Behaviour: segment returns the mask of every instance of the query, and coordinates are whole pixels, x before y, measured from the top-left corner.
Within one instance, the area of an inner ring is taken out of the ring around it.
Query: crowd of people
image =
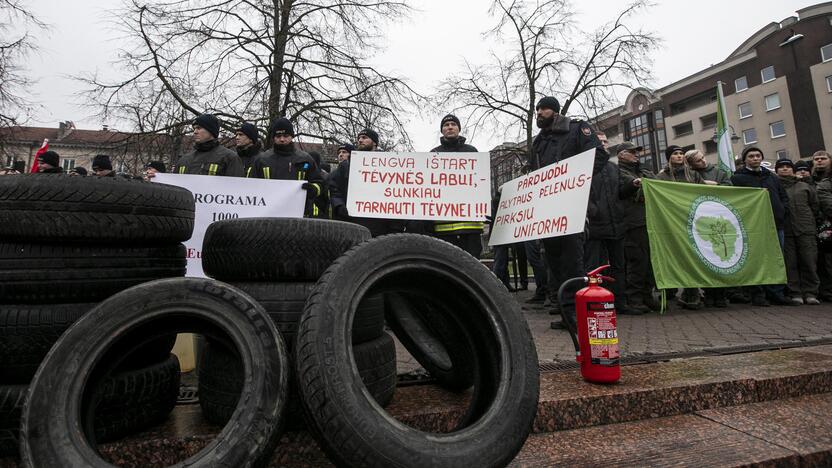
[[[553,97],[544,97],[536,105],[536,123],[539,130],[524,170],[533,171],[595,148],[595,158],[586,227],[581,233],[494,248],[494,273],[513,291],[508,266],[511,250],[519,260],[520,289],[528,286],[525,262],[531,266],[537,290],[527,302],[541,304],[556,313],[561,306],[573,311],[574,291],[566,291],[560,304],[555,296],[561,284],[570,278],[583,276],[587,270],[610,263],[610,275],[619,280],[611,285],[619,314],[641,314],[660,310],[650,260],[642,180],[655,179],[696,184],[729,185],[767,189],[787,270],[788,284],[728,289],[687,289],[669,292],[683,309],[722,308],[733,302],[750,303],[756,306],[816,304],[832,300],[832,254],[826,251],[832,240],[832,162],[826,151],[817,151],[810,160],[777,160],[774,173],[762,165],[765,156],[758,147],[745,147],[733,175],[708,163],[702,151],[671,145],[665,150],[666,166],[657,174],[640,162],[642,148],[629,141],[610,147],[604,132],[595,132],[587,122],[561,115],[559,102]],[[451,243],[480,258],[486,222],[433,222],[351,217],[347,203],[350,158],[353,151],[378,151],[379,133],[369,128],[358,132],[354,143],[343,143],[338,149],[338,165],[333,170],[318,154],[304,152],[295,145],[295,127],[286,117],[272,120],[262,146],[256,126],[245,122],[236,130],[234,149],[219,143],[220,121],[212,114],[203,114],[193,121],[193,150],[179,157],[169,173],[302,181],[307,194],[305,213],[307,217],[330,218],[365,225],[374,236],[403,232],[433,235]],[[440,144],[430,152],[477,152],[461,134],[461,122],[451,113],[440,120]],[[80,166],[69,171],[69,176],[118,177],[108,155],[97,155],[93,160],[90,174]],[[38,155],[38,172],[61,173],[60,156],[52,150]],[[139,178],[149,180],[169,169],[160,161],[150,161]],[[8,174],[23,172],[19,165],[3,171]]]

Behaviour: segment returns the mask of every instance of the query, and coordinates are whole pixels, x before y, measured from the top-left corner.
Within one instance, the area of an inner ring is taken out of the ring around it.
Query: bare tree
[[[27,119],[30,113],[31,103],[28,94],[28,88],[32,85],[32,81],[25,72],[22,63],[35,49],[29,29],[42,29],[45,25],[24,7],[22,0],[0,0],[0,127],[19,125]]]
[[[619,101],[618,92],[646,84],[652,77],[650,52],[658,46],[659,39],[651,32],[633,28],[627,24],[638,13],[649,7],[647,0],[637,0],[618,13],[613,20],[588,33],[582,32],[577,26],[575,15],[569,0],[494,0],[489,13],[497,18],[497,23],[485,36],[501,40],[509,49],[503,53],[492,52],[491,63],[480,65],[466,64],[465,72],[448,77],[438,87],[442,105],[451,105],[468,113],[474,129],[487,129],[502,135],[525,138],[527,152],[532,152],[532,136],[535,129],[535,103],[544,95],[556,96],[562,103],[561,113],[565,115],[573,107],[580,108],[582,116],[590,117],[615,107]]]
[[[115,13],[118,23],[135,47],[122,52],[116,66],[130,74],[124,79],[112,82],[95,75],[78,77],[90,85],[83,98],[95,105],[103,118],[125,119],[144,132],[160,131],[177,126],[203,112],[211,112],[222,118],[229,130],[242,121],[251,121],[265,129],[271,119],[283,115],[296,123],[298,135],[333,141],[355,138],[351,126],[355,120],[383,129],[387,140],[410,147],[410,140],[398,115],[403,115],[405,106],[420,98],[403,80],[386,74],[367,64],[367,60],[377,51],[383,22],[403,18],[411,10],[403,0],[375,0],[364,2],[349,0],[185,0],[157,1],[146,5],[134,0]]]

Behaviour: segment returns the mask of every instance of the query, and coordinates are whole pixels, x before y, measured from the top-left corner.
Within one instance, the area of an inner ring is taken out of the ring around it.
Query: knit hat
[[[113,169],[111,161],[109,155],[97,155],[93,158],[91,167],[95,170],[111,170]]]
[[[806,171],[811,172],[812,166],[812,165],[811,161],[803,160],[797,160],[799,161],[795,162],[794,167],[795,172],[802,170]]]
[[[357,138],[363,135],[369,137],[377,146],[379,142],[379,136],[377,132],[371,129],[368,128],[361,131],[357,134]]]
[[[547,96],[540,99],[537,104],[535,109],[537,110],[541,108],[547,108],[552,110],[556,113],[560,113],[561,107],[559,101],[555,97]]]
[[[269,140],[273,140],[274,137],[279,134],[283,134],[287,135],[294,136],[295,134],[294,128],[291,122],[286,117],[281,117],[273,120],[269,128]]]
[[[440,123],[440,132],[444,126],[445,123],[450,121],[455,122],[458,128],[461,128],[461,124],[459,119],[454,115],[453,114],[449,114],[442,118],[442,119]]]
[[[241,125],[241,126],[237,131],[241,132],[249,138],[253,142],[257,142],[258,138],[258,131],[256,126],[250,123],[246,122]]]
[[[666,159],[669,160],[671,155],[676,151],[681,151],[684,153],[684,149],[677,145],[671,145],[666,148],[665,153]]]
[[[203,114],[194,119],[193,125],[198,126],[204,129],[210,133],[216,138],[219,136],[219,129],[220,125],[218,119],[214,115],[210,114]]]
[[[775,170],[781,168],[779,167],[787,166],[792,167],[793,171],[795,168],[795,164],[789,159],[785,158],[783,159],[779,159],[775,164]]]
[[[166,169],[166,165],[161,161],[151,161],[146,164],[145,168],[152,168],[156,170],[158,172],[163,173],[167,172]]]
[[[60,167],[59,156],[57,152],[49,150],[38,156],[38,160],[43,163],[48,164],[54,167]]]
[[[75,173],[79,175],[80,176],[87,176],[88,172],[86,168],[82,167],[78,166],[80,167],[75,167],[71,170],[69,172],[70,174]]]
[[[754,151],[759,152],[763,158],[764,160],[764,155],[763,151],[756,147],[752,146],[745,148],[742,152],[742,161],[745,162],[745,161],[749,152]]]
[[[338,147],[338,151],[344,150],[350,153],[354,151],[355,150],[355,146],[351,144],[347,143],[346,143],[344,144],[343,144]]]

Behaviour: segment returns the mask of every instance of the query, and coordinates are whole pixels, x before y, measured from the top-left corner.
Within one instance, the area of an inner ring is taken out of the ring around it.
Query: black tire
[[[335,262],[321,278],[307,303],[298,333],[296,345],[296,376],[310,431],[333,462],[340,466],[463,466],[494,467],[507,465],[521,448],[531,430],[538,404],[539,382],[537,356],[530,332],[516,302],[491,272],[467,253],[445,242],[425,236],[404,234],[379,237],[356,247]],[[367,396],[359,379],[348,341],[350,319],[362,294],[400,291],[437,295],[460,322],[466,324],[465,334],[458,338],[468,340],[477,357],[476,374],[470,405],[460,424],[449,434],[425,433],[395,421]]]
[[[386,322],[402,344],[408,351],[436,380],[440,386],[453,391],[460,391],[470,388],[474,383],[476,359],[466,341],[458,338],[463,332],[459,324],[454,321],[452,312],[444,309],[441,303],[429,297],[394,293],[386,293]]]
[[[33,174],[0,179],[0,238],[5,240],[40,241],[120,242],[124,241],[181,242],[190,238],[193,229],[195,204],[193,196],[188,190],[174,186],[119,178],[71,177],[60,175]]]
[[[16,457],[18,453],[19,441],[19,432],[20,418],[28,385],[0,385],[0,458],[5,457]]]
[[[275,323],[283,337],[288,349],[292,351],[299,320],[308,297],[315,285],[311,282],[295,283],[236,282],[230,284],[247,293],[260,303]],[[382,296],[375,295],[362,301],[356,314],[352,330],[352,340],[354,344],[375,340],[383,335],[385,322],[384,311],[385,305]]]
[[[148,247],[86,246],[76,245],[54,244],[4,243],[0,247],[0,303],[12,304],[27,303],[51,303],[98,302],[118,292],[141,283],[158,279],[184,276],[186,269],[185,245],[177,244]]]
[[[143,430],[165,420],[175,405],[179,393],[180,371],[178,359],[171,354],[168,359],[141,369],[115,374],[94,391],[95,397],[101,400],[95,414],[94,430],[97,441],[102,442],[111,441]],[[18,452],[20,418],[28,385],[15,385],[13,386],[0,386],[0,456],[16,456]]]
[[[146,283],[113,296],[88,313],[64,334],[50,351],[31,384],[22,415],[21,434],[21,457],[24,466],[109,466],[95,451],[91,412],[95,408],[93,391],[121,359],[124,351],[133,347],[139,338],[182,332],[199,333],[237,350],[243,363],[245,385],[240,401],[229,423],[212,443],[183,463],[192,466],[256,466],[266,464],[279,439],[281,417],[285,403],[289,371],[285,346],[277,330],[262,308],[246,294],[225,284],[203,279],[183,278]]]
[[[0,370],[4,383],[28,384],[51,348],[61,335],[75,322],[98,304],[92,303],[76,304],[22,305],[0,305]],[[166,360],[175,342],[176,335],[166,335],[142,345],[127,356],[118,370],[127,370],[136,369]]]
[[[356,224],[335,221],[314,219],[257,218],[216,222],[211,224],[205,234],[202,255],[202,266],[208,276],[225,281],[317,281],[329,265],[347,250],[370,237],[369,230]]]
[[[206,343],[199,365],[199,400],[204,418],[214,424],[222,426],[226,424],[238,403],[243,383],[243,378],[239,358],[219,347]],[[357,368],[362,379],[369,392],[379,405],[385,407],[391,403],[395,392],[397,379],[396,354],[395,344],[391,336],[383,332],[379,339],[352,346]],[[285,414],[286,427],[293,430],[303,429],[304,424],[302,411],[295,379],[290,377],[289,397],[287,403]]]

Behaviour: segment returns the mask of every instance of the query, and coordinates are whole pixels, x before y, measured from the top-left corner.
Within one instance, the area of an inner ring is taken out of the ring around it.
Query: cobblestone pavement
[[[689,353],[747,346],[788,345],[824,340],[832,340],[832,304],[790,307],[785,306],[753,307],[749,304],[733,304],[726,309],[709,309],[694,311],[673,308],[662,315],[652,313],[639,316],[619,315],[617,323],[623,357],[629,357],[671,353]],[[536,343],[538,357],[541,362],[564,361],[574,361],[574,349],[567,331],[550,329],[550,321],[560,319],[539,306],[533,308],[525,305],[524,301],[532,296],[532,291],[521,291],[513,294],[524,307],[523,311]],[[420,369],[418,363],[397,343],[399,353],[398,370],[400,374]]]

